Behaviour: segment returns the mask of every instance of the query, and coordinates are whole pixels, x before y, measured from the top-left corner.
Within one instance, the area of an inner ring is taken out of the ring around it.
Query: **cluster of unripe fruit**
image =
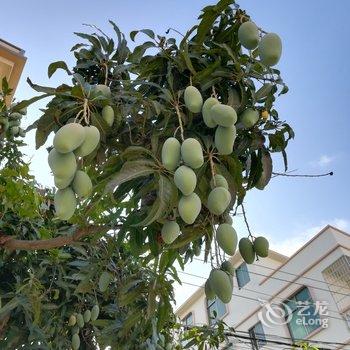
[[[233,290],[233,277],[235,270],[231,262],[229,261],[224,261],[220,267],[212,270],[205,284],[205,292],[207,299],[213,299],[217,296],[223,303],[227,303],[231,301]],[[256,257],[268,257],[269,244],[266,238],[261,236],[256,238],[252,241],[248,238],[241,238],[239,242],[239,252],[246,263],[251,264],[253,263]],[[216,235],[216,239],[220,248],[222,248],[226,254],[231,255],[235,253],[237,245],[237,234],[230,224],[225,223],[218,226]]]
[[[79,313],[75,313],[71,315],[68,322],[68,326],[73,327],[72,330],[72,349],[75,350],[79,349],[80,345],[80,340],[79,333],[80,329],[82,329],[86,323],[88,323],[91,321],[96,321],[98,318],[100,310],[98,305],[97,304],[93,306],[91,310],[85,310],[84,314]]]
[[[277,34],[273,33],[268,33],[263,36],[260,41],[259,29],[254,22],[249,21],[242,23],[238,31],[238,38],[240,42],[246,49],[251,50],[258,48],[258,52],[261,62],[265,65],[270,67],[275,65],[279,62],[282,52],[282,43],[280,38]]]
[[[86,156],[92,153],[98,145],[100,140],[100,131],[94,126],[83,126],[78,123],[68,123],[59,129],[54,137],[53,143],[53,147],[48,156],[48,162],[54,176],[55,185],[58,189],[54,198],[56,216],[62,220],[69,220],[73,215],[77,205],[76,195],[81,198],[85,198],[89,196],[92,190],[92,183],[90,178],[83,170],[77,170],[78,165],[77,158]]]
[[[232,153],[234,142],[236,138],[236,129],[235,124],[237,121],[237,115],[235,110],[230,106],[222,104],[214,97],[209,97],[203,104],[203,99],[199,90],[193,86],[189,86],[185,89],[184,98],[186,107],[193,113],[198,113],[202,111],[203,120],[207,127],[212,128],[216,128],[214,143],[217,150],[220,155],[227,155]]]
[[[22,118],[27,112],[25,108],[18,112],[14,112],[10,113],[8,117],[2,116],[0,116],[0,134],[2,134],[7,133],[9,136],[14,137],[25,137],[25,130],[20,127]]]

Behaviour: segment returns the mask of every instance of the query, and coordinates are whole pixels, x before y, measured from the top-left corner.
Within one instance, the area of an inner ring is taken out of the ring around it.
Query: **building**
[[[9,84],[9,87],[13,90],[11,94],[14,94],[24,67],[26,61],[26,57],[24,55],[24,51],[14,45],[9,43],[4,40],[0,39],[0,91],[2,88],[2,80],[5,76]],[[12,98],[8,98],[7,103],[10,103],[11,99]]]
[[[200,288],[177,309],[176,313],[185,324],[192,325],[215,324],[214,309],[218,317],[235,330],[237,336],[230,337],[230,343],[222,346],[227,349],[269,349],[284,345],[279,343],[292,344],[299,341],[304,340],[326,349],[350,349],[350,235],[332,226],[327,226],[289,258],[271,250],[268,258],[261,259],[250,265],[245,264],[239,253],[230,258],[236,269],[232,301],[225,305],[219,300],[206,300],[204,288]]]

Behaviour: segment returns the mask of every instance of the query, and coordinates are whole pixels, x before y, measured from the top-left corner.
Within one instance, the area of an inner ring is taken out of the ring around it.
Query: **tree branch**
[[[82,238],[91,234],[105,232],[103,231],[108,231],[109,227],[103,226],[88,226],[86,227],[78,228],[73,234],[65,236],[59,236],[54,238],[42,240],[21,240],[13,238],[13,236],[4,235],[0,233],[0,247],[9,250],[43,250],[62,247],[63,246],[72,244],[78,241]]]

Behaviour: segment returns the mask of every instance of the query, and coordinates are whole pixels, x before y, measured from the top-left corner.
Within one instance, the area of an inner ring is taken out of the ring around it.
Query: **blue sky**
[[[281,117],[289,121],[297,135],[288,148],[290,169],[297,169],[299,173],[321,173],[333,170],[336,174],[332,177],[312,179],[275,178],[265,191],[254,190],[247,196],[246,207],[251,227],[255,234],[267,234],[271,239],[273,247],[288,255],[326,224],[330,223],[350,231],[349,188],[350,157],[349,152],[349,111],[350,91],[347,84],[350,80],[350,72],[348,63],[350,28],[348,24],[348,14],[350,10],[350,2],[344,0],[335,2],[310,0],[311,1],[246,0],[240,2],[241,7],[246,9],[256,23],[267,31],[279,33],[283,41],[283,56],[278,66],[291,91],[279,99],[277,106]],[[184,1],[155,0],[141,1],[72,1],[62,0],[58,3],[45,0],[25,1],[13,0],[2,5],[3,12],[1,37],[25,49],[28,60],[16,94],[19,99],[31,97],[33,93],[24,80],[28,76],[38,84],[56,85],[67,79],[63,73],[56,74],[50,81],[47,77],[47,66],[51,61],[64,60],[70,64],[73,60],[69,50],[79,40],[72,32],[86,30],[81,23],[92,23],[112,34],[106,20],[113,19],[126,34],[134,29],[150,28],[162,35],[170,26],[182,32],[194,24],[201,8],[214,2],[208,0]],[[25,150],[32,159],[32,170],[39,181],[45,184],[52,184],[46,160],[46,150],[34,151],[33,142],[35,136],[31,132],[27,137],[27,141],[31,146]],[[26,125],[32,122],[41,114],[37,109],[43,105],[39,104],[30,108]],[[234,223],[240,235],[246,235],[246,229],[239,218]],[[180,302],[190,292],[181,290]],[[275,170],[282,170],[281,163],[277,160]],[[192,269],[200,268],[192,265]]]

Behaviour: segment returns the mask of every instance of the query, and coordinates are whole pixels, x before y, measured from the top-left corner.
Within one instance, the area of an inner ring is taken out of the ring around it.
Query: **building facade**
[[[309,342],[325,349],[350,349],[350,235],[332,226],[327,226],[289,258],[271,250],[268,258],[260,259],[251,265],[245,264],[238,252],[231,260],[236,269],[234,280],[233,296],[229,304],[224,304],[219,300],[206,300],[204,288],[200,288],[177,309],[176,313],[186,325],[216,324],[215,315],[235,330],[228,344],[222,344],[225,349],[269,349],[303,341]]]

